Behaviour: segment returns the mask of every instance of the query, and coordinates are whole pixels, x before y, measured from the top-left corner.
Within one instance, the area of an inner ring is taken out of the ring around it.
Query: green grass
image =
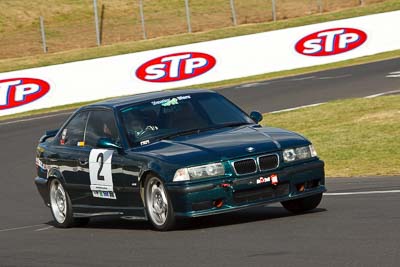
[[[395,95],[366,99],[351,99],[331,102],[315,107],[306,108],[294,111],[271,114],[264,114],[263,124],[287,129],[301,133],[311,140],[315,146],[320,157],[326,162],[326,176],[333,177],[400,175],[400,144],[399,140],[400,126],[400,95]]]
[[[0,60],[0,72],[16,70],[63,63],[108,56],[117,55],[180,45],[199,42],[212,40],[229,37],[269,31],[335,20],[365,15],[391,11],[400,9],[400,0],[393,0],[380,3],[328,13],[316,14],[304,17],[295,18],[271,22],[241,25],[236,27],[229,27],[190,34],[183,34],[156,38],[143,41],[134,41],[109,45],[105,45],[100,47],[78,49],[44,55],[43,54],[19,58],[13,58]]]

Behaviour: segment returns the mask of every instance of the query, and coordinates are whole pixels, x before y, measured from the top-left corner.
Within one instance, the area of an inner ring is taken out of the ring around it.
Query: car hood
[[[306,145],[310,144],[305,138],[292,132],[276,128],[266,128],[246,126],[232,128],[227,128],[209,131],[179,137],[169,140],[163,140],[134,149],[137,152],[142,152],[153,156],[170,163],[188,166],[244,157],[258,154],[274,152],[289,147]]]

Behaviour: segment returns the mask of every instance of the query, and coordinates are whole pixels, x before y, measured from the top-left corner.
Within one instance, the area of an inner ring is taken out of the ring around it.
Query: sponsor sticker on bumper
[[[278,183],[278,176],[275,174],[270,175],[272,176],[266,177],[261,177],[256,180],[256,184],[271,183],[273,185],[277,185]]]

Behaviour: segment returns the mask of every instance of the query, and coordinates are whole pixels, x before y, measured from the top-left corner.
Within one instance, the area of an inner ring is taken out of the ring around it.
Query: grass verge
[[[398,140],[400,128],[400,95],[395,95],[366,99],[352,99],[335,101],[316,107],[305,108],[300,110],[271,114],[265,114],[263,124],[288,129],[303,134],[313,142],[320,157],[326,162],[326,176],[333,177],[400,175],[400,144]]]
[[[82,60],[129,53],[193,43],[218,39],[249,34],[257,33],[305,25],[366,15],[391,11],[400,9],[400,0],[393,0],[380,3],[333,12],[328,13],[316,14],[309,16],[271,22],[253,24],[249,24],[190,34],[183,34],[157,38],[141,41],[135,41],[92,48],[79,49],[62,52],[43,55],[30,56],[21,58],[15,58],[0,60],[0,72],[4,72],[21,69],[58,64]]]

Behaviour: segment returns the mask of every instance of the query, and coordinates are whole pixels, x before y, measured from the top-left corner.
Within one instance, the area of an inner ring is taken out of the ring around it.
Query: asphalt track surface
[[[1,171],[0,200],[0,266],[251,266],[400,266],[400,177],[329,178],[327,182],[328,192],[317,210],[303,215],[291,215],[278,205],[274,205],[222,215],[193,219],[177,230],[165,233],[153,231],[147,222],[135,222],[116,219],[96,218],[85,228],[59,229],[53,227],[49,209],[44,206],[33,184],[35,174],[34,155],[36,142],[46,129],[58,128],[68,115],[64,112],[55,116],[10,122],[0,122]],[[267,112],[323,102],[339,98],[362,97],[400,89],[400,79],[395,72],[400,71],[400,58],[375,63],[244,85],[220,89],[220,92],[248,111],[254,109]]]

